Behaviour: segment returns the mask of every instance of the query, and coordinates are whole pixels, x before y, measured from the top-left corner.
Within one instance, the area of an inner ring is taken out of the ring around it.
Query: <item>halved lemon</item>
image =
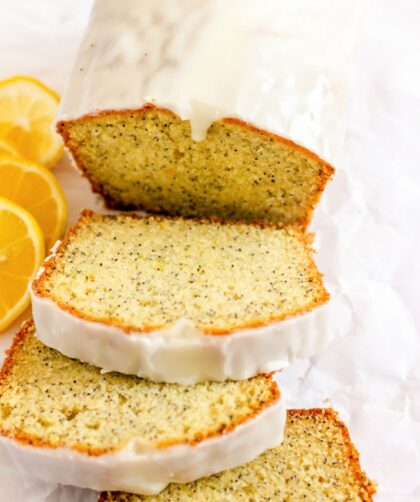
[[[5,154],[16,156],[19,156],[19,154],[15,148],[8,142],[4,139],[1,139],[0,137],[0,155]]]
[[[0,331],[6,329],[26,308],[30,302],[28,287],[29,283],[35,276],[44,258],[44,241],[40,227],[32,215],[15,203],[0,196]]]
[[[18,204],[31,213],[38,223],[45,238],[45,245],[47,252],[62,235],[65,229],[67,214],[66,202],[62,189],[53,174],[41,165],[30,162],[24,159],[5,154],[0,156],[0,195]]]
[[[5,140],[24,157],[30,160],[50,167],[58,161],[63,151],[61,139],[51,127],[58,108],[59,98],[56,93],[35,79],[23,76],[16,76],[0,82],[0,138]]]

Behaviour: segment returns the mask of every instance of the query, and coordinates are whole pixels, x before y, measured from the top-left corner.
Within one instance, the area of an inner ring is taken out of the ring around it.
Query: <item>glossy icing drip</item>
[[[345,110],[353,77],[353,63],[356,47],[358,18],[362,0],[264,0],[263,6],[260,0],[126,0],[97,0],[61,106],[58,120],[75,118],[102,110],[138,108],[147,103],[170,109],[182,118],[191,122],[193,138],[198,141],[204,137],[207,129],[213,121],[226,117],[238,117],[268,131],[287,137],[305,146],[325,158],[332,159],[339,153],[344,136]]]

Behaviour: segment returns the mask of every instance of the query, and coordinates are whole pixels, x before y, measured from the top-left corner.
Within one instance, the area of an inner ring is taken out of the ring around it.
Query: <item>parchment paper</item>
[[[362,467],[380,484],[376,501],[399,502],[420,501],[420,354],[419,327],[420,269],[417,246],[420,242],[420,29],[420,3],[416,0],[371,0],[365,16],[357,85],[350,109],[349,126],[344,152],[336,164],[337,173],[317,210],[312,229],[316,231],[317,263],[325,274],[330,291],[337,300],[335,319],[339,334],[337,339],[323,355],[299,363],[281,373],[279,379],[290,407],[334,406],[348,425],[353,439],[361,454]],[[35,75],[61,93],[93,0],[0,0],[0,79],[18,73]],[[10,470],[0,470],[0,500],[19,502],[95,502],[94,492],[53,486],[20,475],[11,466]],[[86,184],[64,159],[54,170],[68,197],[70,222],[74,222],[82,207],[101,208]],[[29,316],[29,311],[0,339],[1,348],[7,347],[21,320]]]

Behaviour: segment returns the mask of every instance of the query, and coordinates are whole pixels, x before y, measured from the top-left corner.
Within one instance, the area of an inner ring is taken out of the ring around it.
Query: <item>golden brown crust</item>
[[[76,164],[83,176],[87,178],[91,185],[92,190],[103,198],[107,206],[112,209],[129,210],[143,210],[155,213],[166,215],[165,211],[150,207],[146,207],[140,203],[135,205],[126,205],[112,198],[105,194],[101,186],[95,182],[89,173],[89,171],[78,154],[77,149],[70,139],[69,129],[73,124],[88,122],[99,117],[118,115],[139,115],[149,110],[155,110],[172,116],[180,119],[180,117],[172,111],[166,108],[157,107],[151,103],[147,103],[139,109],[105,110],[96,113],[88,114],[73,120],[62,120],[57,123],[56,128],[58,133],[62,136],[65,145],[73,156]],[[334,167],[310,150],[296,143],[291,140],[259,128],[247,122],[237,118],[231,118],[227,117],[218,121],[221,123],[238,125],[264,137],[270,139],[299,151],[316,161],[320,166],[318,187],[314,194],[311,204],[311,209],[307,214],[305,218],[295,222],[296,226],[306,229],[312,218],[314,209],[318,203],[328,181],[333,175],[335,171]]]
[[[328,417],[341,431],[346,447],[346,455],[349,461],[353,474],[359,485],[360,489],[359,493],[360,497],[363,502],[373,502],[373,494],[376,493],[376,485],[367,477],[365,472],[361,469],[358,451],[352,441],[347,427],[340,419],[337,412],[331,408],[315,408],[311,409],[294,409],[288,411],[288,418],[299,415],[302,416],[312,416],[323,415]]]
[[[161,441],[155,444],[155,448],[162,449],[177,445],[184,445],[195,446],[202,442],[225,434],[233,431],[239,426],[255,418],[267,408],[275,404],[281,397],[280,391],[276,383],[273,378],[273,373],[262,375],[265,379],[270,381],[270,388],[271,394],[270,399],[265,402],[260,406],[255,408],[247,415],[232,421],[229,425],[226,425],[217,430],[198,434],[193,438],[189,440],[182,439]],[[108,453],[116,452],[123,448],[125,444],[118,445],[110,448],[93,448],[82,444],[66,445],[43,440],[37,436],[16,430],[7,430],[0,427],[0,435],[14,440],[24,445],[49,448],[53,449],[64,448],[92,456],[99,456]],[[25,338],[34,328],[34,323],[32,319],[27,321],[22,325],[21,329],[15,336],[12,345],[7,352],[7,356],[0,371],[0,397],[2,394],[4,385],[13,367],[16,354],[24,342]],[[261,375],[249,379],[261,378]]]
[[[350,437],[349,432],[346,426],[339,418],[337,412],[330,408],[315,408],[311,409],[293,409],[288,411],[288,419],[289,419],[295,416],[311,416],[315,417],[321,415],[325,416],[337,426],[341,431],[346,447],[346,456],[349,461],[354,478],[359,486],[359,492],[360,500],[364,502],[373,502],[373,496],[376,492],[376,485],[369,479],[361,468],[359,458],[359,454]],[[98,502],[112,502],[108,497],[108,492],[104,492],[99,495]]]
[[[46,282],[55,269],[59,259],[64,256],[68,243],[74,238],[79,228],[88,220],[98,215],[94,212],[86,208],[81,212],[81,216],[76,224],[70,227],[55,253],[45,260],[42,273],[32,282],[32,290],[37,296],[50,299],[61,309],[81,319],[92,322],[96,322],[121,329],[125,333],[147,334],[164,328],[164,325],[149,325],[145,326],[125,325],[119,319],[92,316],[64,302],[59,301],[51,296],[46,286]],[[205,335],[214,336],[224,336],[233,334],[237,331],[254,328],[260,328],[290,318],[307,313],[317,307],[322,305],[328,301],[330,297],[322,282],[322,275],[318,270],[313,259],[311,258],[310,268],[313,275],[320,287],[321,293],[318,299],[312,302],[304,308],[298,308],[288,313],[266,319],[261,319],[237,325],[229,329],[223,328],[212,328],[197,326]],[[272,223],[260,222],[248,222],[228,220],[224,221],[214,217],[208,218],[188,218],[188,220],[199,222],[215,222],[227,225],[235,225],[244,224],[258,226],[262,228],[284,228],[293,234],[302,242],[310,257],[314,251],[311,246],[313,235],[304,233],[298,228],[290,226],[280,227]],[[156,215],[147,217],[159,220],[165,219],[184,220],[184,218],[176,216],[162,216]],[[140,219],[145,217],[136,214],[128,213],[124,216]]]
[[[14,362],[14,355],[19,349],[28,333],[33,329],[34,325],[34,321],[30,319],[23,322],[19,331],[15,336],[13,340],[12,345],[5,351],[6,357],[0,370],[0,395],[2,394],[2,390],[4,382],[6,381],[12,369]]]
[[[234,118],[225,118],[220,122],[228,124],[235,124],[243,127],[255,133],[295,149],[314,160],[320,165],[319,178],[319,183],[317,189],[311,202],[311,211],[307,214],[306,218],[295,222],[295,225],[301,227],[302,229],[306,229],[310,222],[315,208],[318,203],[327,183],[335,172],[335,168],[330,164],[322,159],[316,154],[310,150],[302,146],[287,138],[268,132],[240,119]]]

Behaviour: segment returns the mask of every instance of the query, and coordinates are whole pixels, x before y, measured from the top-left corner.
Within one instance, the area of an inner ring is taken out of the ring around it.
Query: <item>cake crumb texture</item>
[[[58,352],[45,346],[36,338],[33,323],[29,321],[17,336],[0,373],[0,433],[23,443],[54,448],[62,446],[95,455],[122,448],[135,437],[141,445],[161,448],[180,443],[196,444],[209,437],[216,436],[234,429],[237,425],[255,417],[265,408],[279,400],[279,392],[276,384],[270,376],[264,375],[243,381],[218,383],[207,382],[189,386],[157,383],[131,376],[114,373],[102,374],[96,367],[65,357]]]
[[[104,196],[109,206],[122,209],[142,208],[154,212],[192,217],[215,216],[225,219],[246,220],[263,220],[277,223],[307,226],[325,185],[333,172],[333,168],[314,154],[291,142],[258,129],[236,119],[227,119],[213,123],[203,141],[197,142],[192,139],[190,122],[182,120],[170,111],[147,105],[140,110],[112,111],[86,116],[76,120],[59,122],[58,128],[78,165],[91,182],[93,189]]]
[[[35,294],[50,298],[67,311],[86,319],[116,325],[127,331],[149,331],[169,326],[181,319],[191,320],[203,332],[211,334],[226,334],[238,329],[262,325],[307,311],[326,302],[329,296],[323,285],[321,276],[314,263],[307,236],[295,229],[244,223],[226,223],[219,221],[156,217],[138,217],[131,215],[113,215],[101,216],[86,210],[76,226],[70,230],[54,257],[46,262],[44,273],[32,284]]]
[[[133,495],[124,493],[102,493],[98,502],[192,502],[298,502],[305,501],[364,502],[373,501],[372,496],[375,492],[375,486],[360,468],[358,454],[351,442],[346,427],[337,417],[336,413],[330,409],[289,410],[284,441],[278,447],[267,451],[251,462],[236,468],[185,485],[171,484],[158,495],[150,496]]]

